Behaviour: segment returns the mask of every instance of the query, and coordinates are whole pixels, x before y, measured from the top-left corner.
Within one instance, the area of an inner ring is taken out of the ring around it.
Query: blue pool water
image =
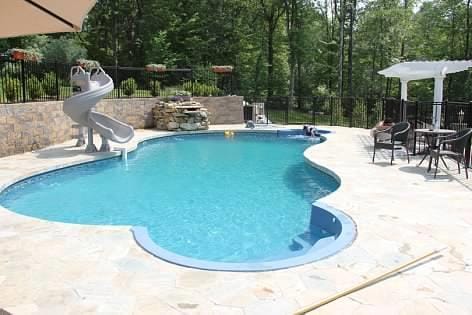
[[[37,176],[18,183],[5,190],[0,196],[0,204],[18,213],[48,220],[80,224],[127,225],[147,227],[150,238],[162,248],[179,255],[210,261],[236,263],[266,261],[295,256],[302,253],[294,239],[310,230],[309,239],[325,237],[326,231],[310,227],[311,203],[337,189],[339,184],[334,178],[308,165],[303,159],[303,151],[315,143],[303,137],[279,137],[275,134],[248,134],[238,133],[232,138],[226,138],[219,133],[214,134],[167,137],[146,142],[130,155],[127,164],[118,158],[85,164]]]

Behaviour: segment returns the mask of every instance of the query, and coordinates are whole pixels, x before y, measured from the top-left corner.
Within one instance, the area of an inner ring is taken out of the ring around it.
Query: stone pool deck
[[[426,164],[416,168],[417,157],[408,164],[401,156],[390,166],[387,152],[379,154],[375,164],[371,163],[372,141],[367,130],[336,127],[325,127],[333,132],[325,143],[308,149],[305,154],[308,159],[335,172],[341,178],[341,188],[321,200],[343,211],[352,217],[357,224],[358,236],[351,246],[334,256],[311,264],[279,271],[246,273],[202,271],[178,266],[160,260],[148,254],[135,243],[129,227],[89,226],[50,222],[20,215],[0,207],[0,308],[14,314],[219,314],[290,314],[303,306],[313,303],[435,249],[447,247],[438,258],[318,309],[315,314],[472,314],[472,178],[466,181],[463,174],[458,175],[453,162],[449,172],[442,170],[437,179],[426,173]],[[74,141],[35,152],[0,158],[0,188],[17,179],[49,169],[108,156],[115,153],[85,154],[73,147]],[[152,130],[137,130],[135,139],[127,147],[134,148],[139,140],[166,133]],[[213,126],[212,129],[237,129],[243,126]]]

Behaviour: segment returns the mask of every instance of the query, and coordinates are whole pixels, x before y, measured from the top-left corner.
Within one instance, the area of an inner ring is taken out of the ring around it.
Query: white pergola
[[[443,81],[447,74],[460,72],[472,67],[472,61],[462,60],[464,61],[416,61],[399,63],[378,72],[378,73],[387,77],[399,78],[401,83],[401,99],[406,101],[408,96],[408,81],[427,79],[434,78],[434,97],[433,101],[438,104],[434,106],[433,117],[433,128],[437,129],[440,128],[441,114],[441,104],[443,100]]]

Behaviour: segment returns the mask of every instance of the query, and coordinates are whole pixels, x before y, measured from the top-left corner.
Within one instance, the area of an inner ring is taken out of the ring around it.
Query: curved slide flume
[[[114,86],[113,81],[110,76],[106,74],[102,68],[93,69],[91,73],[87,72],[79,66],[76,66],[71,68],[71,81],[81,87],[81,92],[74,95],[64,101],[63,110],[72,120],[81,125],[91,128],[98,133],[104,138],[119,143],[125,143],[131,140],[134,135],[133,127],[109,116],[105,114],[94,111],[93,109],[100,100],[113,90]]]

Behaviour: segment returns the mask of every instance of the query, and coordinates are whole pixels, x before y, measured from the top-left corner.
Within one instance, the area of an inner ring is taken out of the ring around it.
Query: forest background
[[[80,57],[99,61],[103,65],[113,65],[142,67],[147,64],[165,64],[167,68],[177,67],[181,68],[216,65],[234,65],[234,74],[238,87],[238,94],[246,96],[326,96],[399,97],[399,82],[395,79],[387,80],[376,72],[396,63],[415,60],[455,60],[470,59],[471,0],[265,0],[205,0],[201,1],[145,0],[99,0],[85,21],[82,33],[29,36],[0,40],[0,53],[12,48],[24,48],[40,52],[44,60],[71,63]],[[448,76],[445,86],[445,98],[452,100],[470,100],[472,92],[469,88],[471,81],[470,71]],[[432,100],[433,79],[409,83],[409,99]]]

